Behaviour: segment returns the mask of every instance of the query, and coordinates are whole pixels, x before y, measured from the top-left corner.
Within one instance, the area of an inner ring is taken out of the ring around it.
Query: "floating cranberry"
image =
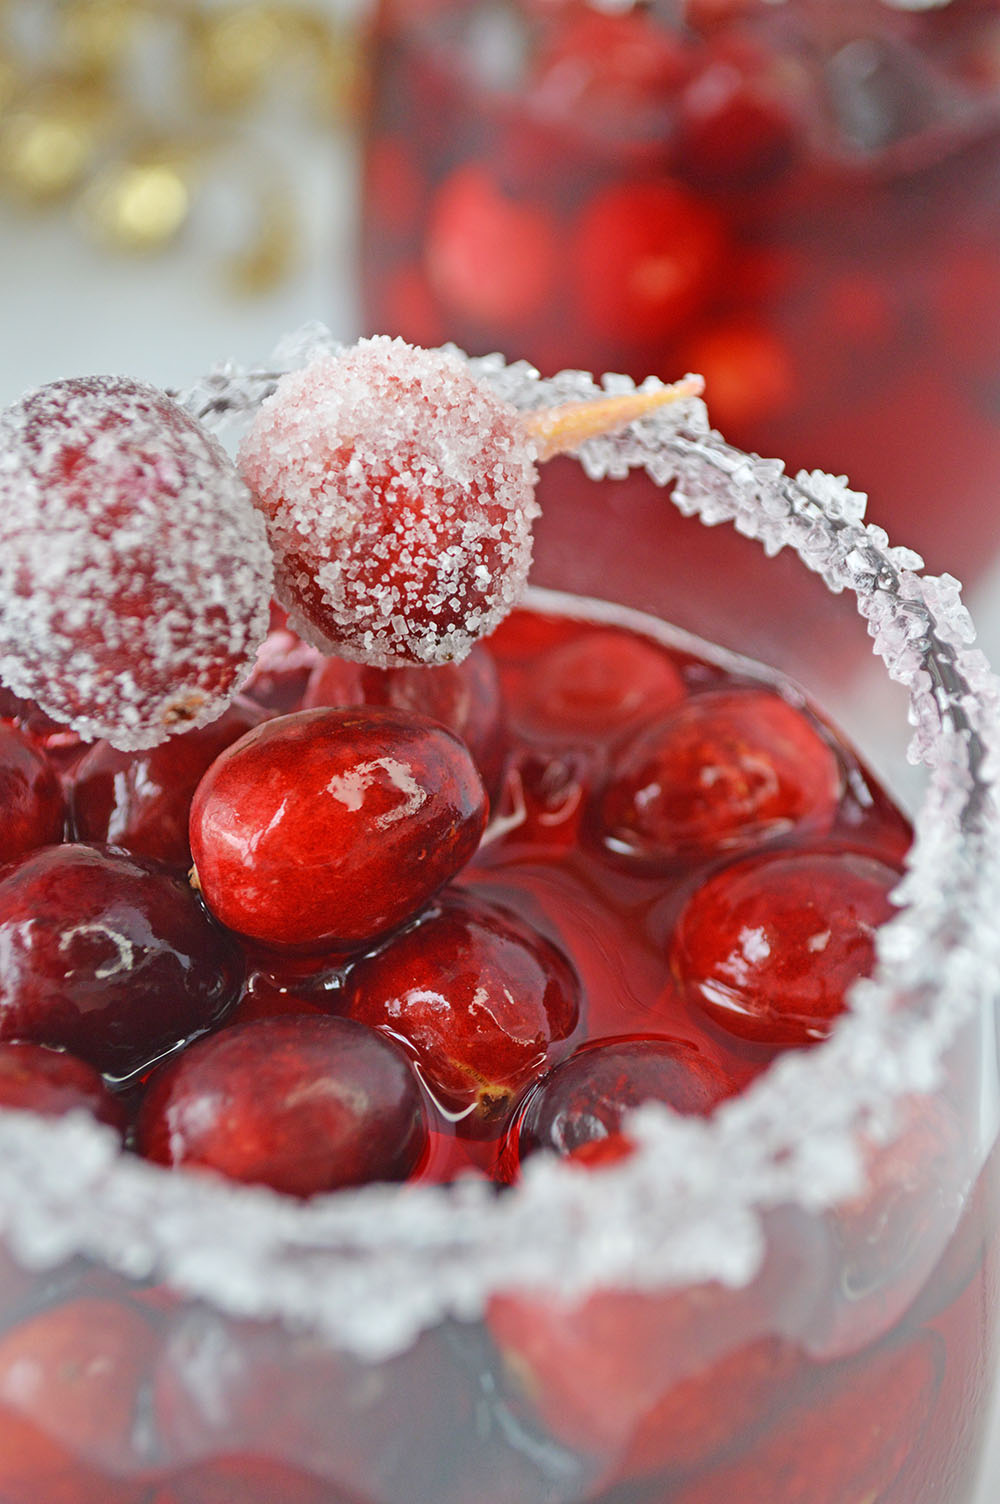
[[[209,908],[227,927],[270,946],[296,946],[317,950],[356,946],[408,920],[473,855],[485,824],[488,802],[468,750],[448,731],[425,718],[388,708],[310,710],[264,723],[221,754],[202,780],[191,808],[191,845],[200,886]]]
[[[430,669],[416,666],[382,669],[367,667],[339,658],[324,658],[311,675],[303,702],[305,709],[323,706],[382,705],[423,714],[447,727],[468,746],[488,788],[495,786],[503,756],[502,706],[498,675],[491,654],[478,643],[461,663],[442,664]]]
[[[0,1106],[55,1116],[82,1109],[91,1113],[97,1120],[123,1132],[126,1124],[126,1115],[122,1104],[111,1094],[101,1077],[91,1066],[69,1054],[26,1041],[0,1043]]]
[[[59,780],[47,759],[26,734],[14,726],[0,721],[0,865],[28,851],[60,840],[63,834],[64,802]]]
[[[720,1065],[696,1044],[679,1039],[634,1037],[590,1042],[569,1059],[554,1067],[533,1089],[519,1114],[515,1125],[519,1158],[544,1147],[568,1155],[588,1144],[619,1134],[626,1112],[648,1101],[662,1102],[680,1114],[706,1114],[735,1090]]]
[[[494,627],[523,591],[531,554],[531,524],[538,511],[533,489],[536,473],[519,415],[473,378],[460,358],[379,336],[282,378],[273,397],[264,403],[240,453],[240,468],[266,518],[277,562],[277,592],[296,629],[325,649],[380,666],[413,662],[438,663],[465,656],[474,641]]]
[[[105,741],[95,744],[78,763],[70,788],[71,819],[76,837],[83,841],[108,842],[142,856],[186,869],[191,864],[188,830],[191,801],[199,781],[220,752],[266,718],[264,711],[242,698],[228,707],[217,721],[170,739],[169,743],[137,753],[123,752]]]
[[[637,731],[615,760],[608,784],[598,802],[597,821],[603,839],[612,850],[646,863],[676,863],[741,849],[796,832],[822,833],[830,827],[842,791],[842,774],[835,752],[810,720],[771,690],[744,688],[703,692]]]
[[[413,1071],[396,1044],[349,1018],[287,1015],[229,1028],[196,1043],[153,1077],[136,1124],[136,1145],[142,1155],[168,1165],[210,1169],[237,1181],[263,1185],[301,1197],[377,1181],[402,1181],[414,1168],[426,1146],[427,1129],[420,1091]]]
[[[869,857],[847,852],[798,852],[750,858],[722,870],[702,885],[687,903],[675,928],[670,961],[691,1002],[731,1034],[773,1045],[803,1045],[826,1037],[844,1005],[850,985],[873,971],[875,930],[894,912],[889,896],[900,880],[898,872]]]
[[[156,388],[120,377],[90,377],[61,381],[35,391],[0,416],[0,440],[6,459],[0,478],[0,674],[12,689],[89,738],[105,737],[125,749],[155,745],[173,732],[213,720],[247,672],[265,630],[272,569],[262,524],[231,462],[216,441],[185,411]]]
[[[685,697],[684,681],[668,652],[638,635],[611,628],[583,628],[568,641],[537,656],[526,684],[527,727],[574,735],[605,737],[619,731],[639,718],[648,718],[670,707]]]
[[[424,921],[399,935],[378,953],[358,963],[346,981],[347,1009],[351,1016],[390,1034],[410,1048],[432,1093],[452,1111],[470,1114],[470,1127],[502,1118],[518,1092],[543,1072],[578,1025],[580,989],[573,969],[558,949],[511,914],[478,899],[448,893]]]
[[[712,415],[728,429],[740,428],[785,414],[801,389],[801,377],[788,345],[781,335],[753,317],[742,316],[736,319],[715,322],[701,328],[684,343],[679,358],[704,375],[707,388],[712,392]]]
[[[186,883],[155,863],[110,849],[73,844],[45,848],[6,868],[0,881],[0,1040],[24,1039],[68,1050],[112,1077],[127,1077],[220,1019],[237,995],[241,969],[234,945],[206,916]]]
[[[534,64],[534,76],[529,83],[530,108],[572,114],[574,131],[596,129],[602,136],[609,129],[618,137],[633,129],[639,130],[656,113],[662,117],[662,102],[672,96],[688,71],[683,43],[650,13],[633,6],[624,14],[611,14],[585,6],[568,12],[555,29],[551,42],[542,49]]]
[[[767,77],[760,60],[736,56],[733,49],[715,48],[706,67],[691,80],[681,94],[676,146],[678,170],[696,189],[753,191],[786,170],[794,161],[801,133],[779,91],[780,85]]]

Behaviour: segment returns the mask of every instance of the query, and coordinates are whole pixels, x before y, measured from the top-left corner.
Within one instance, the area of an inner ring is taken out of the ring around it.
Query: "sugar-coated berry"
[[[417,1080],[402,1051],[388,1039],[349,1018],[287,1015],[230,1027],[196,1043],[158,1073],[149,1086],[137,1120],[136,1142],[139,1153],[168,1165],[211,1169],[234,1180],[263,1185],[300,1197],[372,1182],[405,1180],[424,1152],[427,1134],[424,1108]]]
[[[197,784],[220,752],[266,718],[266,712],[241,696],[214,722],[180,735],[160,746],[131,753],[119,750],[106,741],[95,743],[76,766],[70,786],[71,822],[77,840],[108,842],[136,854],[186,869],[191,863],[188,833],[190,806]]]
[[[537,513],[533,456],[516,411],[475,380],[458,356],[416,349],[397,339],[377,337],[284,377],[264,404],[240,450],[240,470],[265,516],[276,559],[276,589],[295,629],[324,649],[379,666],[458,660],[511,609],[523,591],[531,556],[531,524]]]
[[[236,998],[243,969],[234,945],[208,918],[185,882],[155,863],[109,848],[71,844],[44,848],[3,869],[0,884],[0,1040],[27,1040],[68,1050],[107,1075],[122,1078],[135,1074],[187,1039],[216,1024]]]
[[[386,707],[315,709],[265,722],[222,753],[201,781],[191,808],[190,840],[199,884],[208,907],[229,928],[269,946],[325,950],[357,946],[408,920],[463,866],[477,847],[487,817],[487,795],[467,748],[449,731],[424,717]]]
[[[58,841],[62,837],[65,813],[64,800],[58,777],[46,757],[27,735],[15,725],[0,721],[0,866],[32,849]]]
[[[899,873],[872,858],[850,852],[805,850],[749,858],[719,871],[694,892],[680,915],[671,944],[671,964],[690,1001],[730,1033],[774,1046],[803,1045],[824,1038],[843,1009],[850,985],[873,970],[875,930],[894,912],[889,896],[899,881]]]
[[[123,1105],[108,1089],[99,1073],[90,1065],[70,1054],[28,1041],[0,1042],[0,1107],[26,1110],[48,1116],[59,1116],[72,1111],[87,1110],[98,1120],[122,1133],[127,1121]]]
[[[88,738],[104,737],[123,748],[147,747],[216,717],[248,672],[266,627],[272,568],[264,527],[235,468],[217,441],[163,391],[126,378],[100,376],[65,380],[37,389],[0,416],[0,680]]]
[[[557,948],[515,916],[476,897],[451,892],[442,897],[427,918],[398,935],[379,952],[358,963],[345,983],[348,1014],[404,1042],[418,1063],[422,1077],[435,1098],[451,1112],[466,1113],[469,1128],[502,1120],[517,1094],[562,1053],[579,1020],[579,984],[572,966]]]
[[[843,779],[837,756],[812,721],[771,689],[737,688],[702,692],[638,730],[617,755],[597,805],[597,823],[602,840],[616,852],[641,862],[670,864],[735,851],[796,832],[815,834],[828,830],[841,795]]]

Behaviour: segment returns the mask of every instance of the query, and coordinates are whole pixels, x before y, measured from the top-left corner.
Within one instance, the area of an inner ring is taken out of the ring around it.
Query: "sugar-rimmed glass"
[[[580,560],[604,495],[600,479],[640,465],[686,509],[798,553],[829,587],[853,590],[890,677],[908,691],[913,756],[928,768],[903,911],[880,935],[880,965],[827,1045],[787,1057],[707,1123],[646,1109],[636,1122],[637,1154],[594,1177],[540,1159],[518,1188],[499,1198],[479,1184],[348,1194],[306,1206],[123,1159],[92,1124],[0,1118],[0,1304],[6,1326],[23,1313],[72,1303],[94,1322],[98,1352],[121,1308],[148,1313],[151,1337],[140,1371],[117,1357],[111,1383],[135,1388],[131,1425],[88,1428],[69,1404],[40,1411],[8,1393],[63,1455],[65,1500],[265,1500],[270,1504],[427,1504],[710,1501],[740,1488],[745,1498],[912,1504],[960,1504],[967,1498],[992,1344],[997,1079],[994,1012],[1000,984],[997,695],[951,581],[921,577],[912,555],[863,523],[860,497],[821,474],[785,477],[779,464],[735,452],[712,432],[694,400],[584,449],[579,493]],[[650,1412],[690,1433],[707,1411],[729,1419],[702,1457],[630,1475],[627,1458]],[[525,410],[594,391],[590,378],[573,372],[543,383],[529,367],[477,361],[478,374]],[[222,370],[187,396],[210,423],[250,410],[273,385],[273,374]],[[536,1336],[552,1357],[548,1394],[519,1385],[517,1365],[500,1363],[491,1334]],[[290,365],[331,344],[315,331],[283,352]],[[4,1482],[13,1501],[28,1500],[28,1472]],[[549,586],[560,560],[547,558],[543,542],[538,575]],[[574,1435],[572,1417],[601,1417],[589,1436]],[[878,727],[882,766],[895,755]]]

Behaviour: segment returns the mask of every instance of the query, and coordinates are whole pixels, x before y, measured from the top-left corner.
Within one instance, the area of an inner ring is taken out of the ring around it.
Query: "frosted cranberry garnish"
[[[369,1028],[346,1018],[290,1016],[260,1020],[224,1030],[199,1042],[153,1077],[137,1120],[136,1141],[141,1154],[166,1164],[211,1169],[232,1179],[261,1184],[302,1197],[347,1186],[406,1179],[425,1149],[427,1131],[421,1095],[414,1073],[399,1047]]]
[[[0,721],[0,865],[28,851],[62,839],[64,819],[64,800],[58,777],[44,755],[20,729]]]
[[[774,1045],[802,1045],[825,1037],[845,1005],[845,994],[854,981],[870,974],[874,965],[874,931],[894,912],[889,896],[899,882],[899,873],[872,858],[849,852],[805,851],[748,858],[715,874],[694,893],[681,913],[672,942],[671,963],[691,1002],[732,1034]]]
[[[646,1101],[658,1101],[683,1114],[706,1114],[735,1090],[723,1069],[708,1053],[692,1042],[670,1038],[625,1038],[592,1042],[551,1070],[531,1092],[517,1118],[516,1144],[519,1157],[543,1147],[568,1155],[593,1142],[619,1134],[626,1113]]]
[[[104,737],[127,749],[154,745],[174,732],[214,719],[248,671],[265,632],[272,570],[263,524],[233,466],[218,442],[162,391],[123,377],[87,377],[57,382],[33,392],[0,416],[0,444],[5,462],[0,472],[0,680],[88,738]]]
[[[72,844],[43,848],[5,869],[0,882],[0,1040],[22,1039],[66,1049],[110,1076],[123,1078],[136,1073],[179,1044],[218,1022],[235,998],[243,970],[234,946],[204,913],[187,884],[157,864],[112,849]]]
[[[99,1120],[123,1133],[126,1121],[124,1107],[109,1091],[100,1075],[91,1066],[69,1054],[27,1041],[0,1043],[0,1106],[55,1116],[83,1109]]]
[[[125,752],[104,741],[95,744],[77,764],[70,787],[71,823],[78,840],[111,843],[128,851],[186,869],[191,864],[188,831],[191,802],[200,779],[220,752],[265,719],[267,713],[242,697],[228,707],[216,721],[176,737],[158,747],[133,753]]]
[[[376,707],[340,710],[316,709],[266,722],[222,753],[201,782],[192,805],[190,835],[198,881],[209,908],[228,928],[269,945],[323,949],[357,946],[408,920],[472,856],[484,828],[488,805],[481,780],[465,745],[441,726],[411,713]]]
[[[615,760],[595,813],[602,840],[614,851],[645,862],[672,863],[748,847],[795,832],[816,834],[829,828],[842,793],[843,779],[836,753],[811,721],[774,691],[758,688],[735,688],[700,693],[636,732]]]
[[[402,1040],[413,1054],[432,1095],[452,1112],[471,1114],[470,1127],[500,1119],[519,1092],[543,1071],[578,1026],[580,989],[572,967],[556,947],[512,915],[477,898],[448,893],[425,920],[397,936],[378,953],[358,963],[345,984],[349,1015]]]

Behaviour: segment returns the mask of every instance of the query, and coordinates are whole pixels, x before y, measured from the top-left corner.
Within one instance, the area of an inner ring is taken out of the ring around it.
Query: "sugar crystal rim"
[[[632,1120],[637,1153],[602,1175],[587,1175],[543,1154],[527,1164],[522,1183],[501,1198],[479,1180],[444,1187],[366,1188],[301,1204],[273,1193],[161,1168],[120,1153],[112,1135],[85,1116],[57,1120],[0,1112],[0,1230],[21,1262],[43,1269],[82,1253],[137,1279],[159,1279],[232,1315],[281,1320],[320,1331],[345,1348],[375,1359],[403,1349],[424,1329],[448,1317],[476,1319],[495,1290],[541,1285],[577,1294],[610,1284],[642,1287],[716,1279],[736,1287],[752,1280],[765,1247],[761,1220],[769,1208],[792,1202],[813,1211],[834,1206],[862,1184],[856,1135],[868,1126],[890,1127],[893,1102],[934,1088],[945,1052],[963,1025],[1000,996],[1000,808],[997,801],[1000,684],[973,643],[974,633],[953,578],[922,575],[919,555],[889,544],[884,531],[864,521],[865,498],[819,470],[788,477],[779,461],[743,454],[712,430],[700,399],[661,408],[617,436],[587,441],[578,458],[589,478],[620,477],[639,466],[661,487],[674,482],[674,504],[709,523],[728,522],[772,553],[787,545],[835,591],[851,589],[890,677],[907,687],[914,730],[909,756],[929,769],[928,791],[916,819],[916,841],[898,896],[906,905],[878,934],[878,969],[852,993],[851,1008],[827,1042],[809,1052],[791,1052],[710,1119],[684,1118],[650,1105]],[[251,413],[274,387],[276,373],[341,348],[317,325],[287,340],[265,371],[222,366],[184,396],[187,406],[213,428]],[[546,380],[525,363],[489,356],[469,364],[499,395],[523,410],[634,387],[629,378],[568,371]]]

